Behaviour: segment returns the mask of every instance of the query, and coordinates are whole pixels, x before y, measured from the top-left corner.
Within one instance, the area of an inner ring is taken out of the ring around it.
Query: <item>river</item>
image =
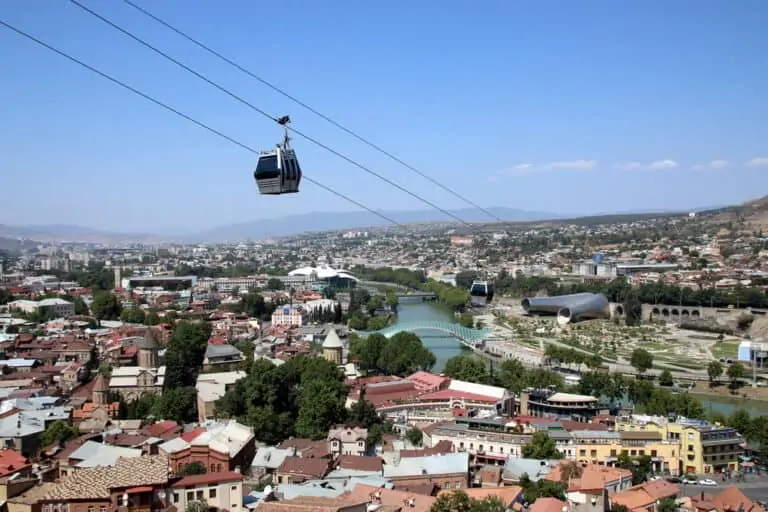
[[[435,302],[404,302],[398,308],[397,323],[404,322],[418,322],[442,321],[453,322],[453,317],[451,311]],[[739,409],[744,409],[752,416],[768,415],[768,402],[696,394],[697,397],[707,411],[717,412],[728,415]],[[438,373],[443,371],[446,361],[451,358],[462,353],[463,349],[458,340],[452,336],[435,331],[426,331],[419,333],[425,346],[435,354],[437,361],[433,371]]]
[[[398,306],[397,323],[412,322],[453,322],[453,317],[451,311],[435,302],[415,302],[405,301]],[[431,330],[417,333],[422,339],[423,344],[435,354],[437,361],[433,371],[438,373],[443,371],[446,361],[451,358],[462,353],[462,348],[458,339],[438,331]]]

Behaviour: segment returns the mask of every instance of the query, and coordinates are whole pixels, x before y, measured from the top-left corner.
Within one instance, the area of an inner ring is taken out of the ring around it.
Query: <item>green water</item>
[[[397,323],[422,321],[423,322],[453,322],[453,316],[450,310],[434,302],[404,302],[399,305]],[[447,360],[462,353],[462,349],[459,340],[442,332],[430,330],[416,333],[421,336],[423,344],[435,354],[437,361],[433,371],[437,373],[442,372]]]
[[[720,413],[729,416],[735,411],[741,409],[746,410],[752,417],[759,416],[768,415],[768,402],[763,401],[749,400],[739,398],[719,397],[715,397],[707,395],[701,395],[697,394],[696,396],[702,404],[705,410]]]

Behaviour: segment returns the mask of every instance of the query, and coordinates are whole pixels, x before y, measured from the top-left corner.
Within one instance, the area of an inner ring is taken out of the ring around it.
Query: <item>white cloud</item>
[[[726,160],[713,160],[705,164],[697,164],[692,166],[692,169],[697,170],[717,169],[721,169],[726,168],[730,166],[730,162]]]
[[[747,161],[746,165],[750,167],[755,167],[768,166],[768,157],[756,157]]]
[[[571,170],[590,170],[595,168],[597,162],[594,160],[577,160],[573,161],[557,161],[549,163],[544,166],[545,169],[550,170],[564,169]]]
[[[672,169],[678,167],[679,165],[676,161],[668,159],[663,160],[658,160],[645,164],[637,162],[616,163],[613,168],[627,170],[659,170]]]
[[[507,169],[500,171],[499,174],[503,174],[513,176],[521,176],[529,174],[535,170],[533,164],[527,163],[522,163],[513,166]]]

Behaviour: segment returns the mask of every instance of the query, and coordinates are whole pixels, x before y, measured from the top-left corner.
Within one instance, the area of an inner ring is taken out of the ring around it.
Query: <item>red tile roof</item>
[[[29,460],[16,451],[9,449],[0,450],[0,477],[3,477],[31,467]]]
[[[172,484],[171,487],[177,488],[181,487],[207,485],[213,484],[239,481],[243,481],[243,476],[239,473],[229,471],[231,472],[217,472],[195,475],[186,476],[181,478]]]
[[[380,472],[383,470],[383,462],[380,457],[370,456],[340,455],[337,460],[336,464],[338,468],[363,471]]]

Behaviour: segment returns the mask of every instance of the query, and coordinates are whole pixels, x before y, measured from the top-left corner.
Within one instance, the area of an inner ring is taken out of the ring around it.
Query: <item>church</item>
[[[122,366],[113,369],[109,382],[109,391],[119,393],[123,399],[128,401],[135,400],[146,394],[161,394],[163,389],[166,366],[158,366],[158,357],[159,345],[150,327],[148,328],[143,339],[138,346],[137,366]]]

